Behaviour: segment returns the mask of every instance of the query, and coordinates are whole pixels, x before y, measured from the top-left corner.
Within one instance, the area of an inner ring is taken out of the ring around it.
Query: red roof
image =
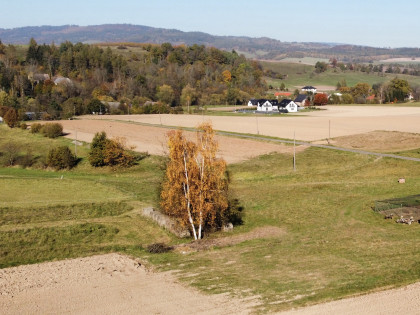
[[[375,95],[371,95],[367,97],[366,100],[374,100],[375,99]]]
[[[289,96],[293,94],[290,92],[277,92],[273,95],[278,96]]]

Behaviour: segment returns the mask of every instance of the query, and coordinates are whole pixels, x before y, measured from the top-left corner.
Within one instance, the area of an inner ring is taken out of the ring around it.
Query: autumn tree
[[[173,88],[170,86],[165,84],[161,86],[160,86],[156,95],[159,100],[164,103],[167,104],[171,105],[174,100],[175,97]]]
[[[323,93],[317,93],[314,97],[314,102],[313,100],[314,105],[326,105],[328,102],[328,98],[327,94]]]
[[[403,79],[395,78],[390,82],[390,83],[388,87],[388,92],[391,96],[390,97],[391,100],[395,99],[398,101],[404,101],[406,97],[410,94],[411,90],[411,89],[407,81]]]
[[[318,61],[315,65],[315,72],[320,73],[325,72],[327,69],[327,64],[324,62]]]
[[[195,239],[201,239],[204,230],[214,228],[218,218],[223,218],[228,206],[228,200],[227,196],[228,184],[225,176],[226,164],[224,160],[216,157],[218,145],[214,138],[214,132],[210,124],[203,124],[198,127],[196,142],[188,141],[181,130],[175,131],[168,134],[169,160],[164,181],[162,185],[161,200],[161,207],[165,213],[175,218],[181,225],[189,227]]]
[[[358,83],[353,87],[351,89],[351,93],[356,103],[362,103],[366,102],[366,97],[369,96],[371,88],[371,86],[367,83]]]
[[[191,85],[187,84],[182,90],[180,99],[181,103],[181,105],[185,106],[189,106],[188,107],[193,104],[196,104],[197,100],[197,92],[195,88],[191,87]]]
[[[7,112],[6,112],[4,116],[4,120],[9,127],[12,128],[16,126],[17,126],[18,122],[18,116],[16,110],[13,108],[9,108]]]

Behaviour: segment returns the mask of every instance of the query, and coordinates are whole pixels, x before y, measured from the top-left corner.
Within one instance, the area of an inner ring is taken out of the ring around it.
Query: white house
[[[249,99],[248,106],[260,106],[260,104],[262,104],[267,100],[263,99],[251,99],[250,101]]]
[[[265,102],[258,104],[257,109],[257,111],[269,112],[274,111],[278,111],[279,109],[278,104],[279,104],[277,100],[265,100]]]
[[[304,86],[302,89],[302,91],[306,92],[310,92],[314,94],[318,91],[317,90],[315,87],[311,86]]]
[[[287,99],[283,99],[278,105],[278,109],[279,111],[290,112],[297,112],[298,110],[298,106],[293,100]]]

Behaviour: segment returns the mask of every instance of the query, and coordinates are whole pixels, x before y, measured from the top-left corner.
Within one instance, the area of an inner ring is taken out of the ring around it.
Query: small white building
[[[313,94],[315,94],[317,91],[316,87],[310,86],[305,86],[302,88],[302,92],[303,91],[308,93],[309,92]]]
[[[278,104],[279,104],[277,100],[264,100],[266,101],[262,103],[257,106],[257,111],[267,112],[278,111],[279,109]]]
[[[279,111],[290,112],[297,112],[299,107],[293,100],[287,99],[283,99],[278,105],[278,109]]]
[[[250,101],[249,99],[248,106],[258,106],[256,107],[261,106],[259,105],[263,103],[267,100],[263,99],[251,99]]]

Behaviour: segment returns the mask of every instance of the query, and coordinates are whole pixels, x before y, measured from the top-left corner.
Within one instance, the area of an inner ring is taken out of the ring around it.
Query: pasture
[[[0,187],[5,197],[0,205],[0,267],[111,252],[120,252],[139,257],[143,262],[160,270],[170,270],[183,282],[209,293],[226,293],[232,296],[249,298],[255,301],[255,312],[273,312],[391,287],[397,287],[420,280],[420,225],[414,224],[410,226],[397,224],[372,211],[375,200],[417,194],[420,188],[420,168],[418,162],[397,160],[315,148],[309,148],[297,153],[297,171],[293,170],[292,155],[279,153],[266,154],[228,165],[231,176],[231,197],[236,198],[244,209],[243,224],[235,227],[232,233],[218,233],[208,236],[207,241],[215,241],[213,247],[197,250],[185,240],[177,239],[140,214],[142,207],[158,204],[159,185],[163,172],[164,158],[150,155],[133,168],[125,170],[105,169],[92,169],[83,160],[74,170],[58,172],[32,169],[0,168]],[[271,121],[279,126],[290,120],[295,119],[294,123],[317,120],[322,124],[343,114],[332,111],[326,113],[306,113],[312,117],[267,118],[258,122],[263,126]],[[183,250],[160,254],[149,254],[146,249],[148,244],[163,242],[169,245],[184,244]],[[162,116],[164,125],[194,125],[199,117],[191,115],[173,116]],[[26,133],[25,139],[39,141],[38,146],[48,148],[50,140]],[[410,112],[404,119],[405,123],[397,126],[416,128],[409,123],[414,113]],[[144,124],[160,118],[151,116],[137,117]],[[377,111],[372,110],[371,122],[382,120]],[[219,119],[229,118],[232,129],[240,123],[230,117],[215,117]],[[361,117],[347,113],[345,118],[354,122]],[[234,238],[235,242],[216,242],[220,237]],[[128,133],[134,123],[120,122]],[[8,140],[15,131],[18,139],[23,131],[13,129],[8,135]],[[25,196],[34,196],[35,203],[25,203]],[[406,177],[406,184],[397,184],[399,177]],[[213,120],[217,130],[226,125],[217,125],[221,121]],[[359,125],[353,125],[352,134],[357,133]],[[405,153],[405,148],[398,147],[398,152]],[[34,195],[34,186],[40,192]],[[345,112],[351,109],[338,107]],[[252,151],[252,145],[248,144],[248,150]],[[52,195],[57,188],[57,196]]]
[[[383,74],[354,71],[342,71],[339,69],[329,69],[322,73],[314,73],[315,69],[314,66],[297,63],[267,62],[261,62],[264,69],[270,69],[287,76],[285,80],[266,78],[267,84],[271,85],[277,89],[283,82],[288,90],[293,92],[297,88],[307,85],[311,85],[316,87],[321,86],[330,86],[334,90],[338,82],[345,80],[348,86],[353,86],[359,83],[367,83],[371,85],[390,81],[396,77],[407,80],[411,85],[415,86],[420,85],[420,77],[400,74]]]

